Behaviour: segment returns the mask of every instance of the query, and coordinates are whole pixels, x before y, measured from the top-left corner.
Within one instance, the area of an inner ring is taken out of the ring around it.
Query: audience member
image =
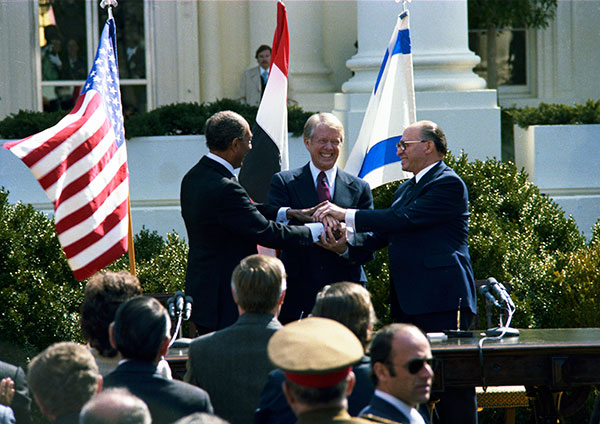
[[[230,285],[232,272],[242,259],[257,252],[257,244],[276,249],[313,244],[322,232],[322,224],[312,223],[302,226],[285,226],[269,220],[276,218],[278,207],[253,203],[245,190],[239,183],[233,169],[240,167],[245,155],[252,147],[252,134],[246,120],[238,114],[230,111],[223,111],[212,115],[206,122],[206,141],[209,151],[184,177],[181,186],[181,210],[189,240],[189,249],[185,287],[186,294],[195,299],[191,318],[202,335],[226,327],[234,323],[239,315],[231,293]],[[288,210],[286,215],[293,216],[297,212],[299,217],[304,211]],[[307,213],[307,222],[312,220]]]
[[[80,48],[78,42],[74,39],[68,39],[66,46],[66,50],[67,54],[63,71],[63,78],[70,80],[85,80],[87,76],[87,65],[84,60],[84,59],[80,54]]]
[[[137,278],[126,271],[115,272],[107,271],[96,274],[90,279],[85,288],[83,302],[81,306],[80,322],[83,336],[96,360],[101,375],[105,376],[116,368],[120,359],[117,351],[111,344],[109,338],[109,327],[113,320],[117,309],[124,301],[138,295],[142,294],[142,288]],[[171,371],[167,362],[162,359],[158,365],[159,373],[165,377],[171,379]]]
[[[169,423],[195,412],[214,412],[209,397],[205,391],[197,387],[180,381],[167,379],[161,376],[157,370],[157,364],[162,356],[167,352],[170,339],[170,320],[166,310],[155,298],[139,296],[128,300],[119,306],[109,330],[111,342],[124,359],[116,369],[105,377],[105,388],[124,387],[147,404],[154,424]]]
[[[361,342],[347,327],[333,320],[317,317],[310,317],[286,325],[274,334],[269,342],[268,349],[269,356],[275,365],[283,370],[286,378],[282,386],[287,401],[297,418],[297,424],[314,423],[358,423],[366,422],[359,418],[352,418],[347,411],[347,397],[352,391],[355,381],[352,365],[360,360],[364,353]]]
[[[213,414],[203,413],[195,413],[180,419],[172,424],[230,424],[218,416]]]
[[[11,407],[18,424],[29,424],[31,421],[31,399],[26,379],[25,374],[22,368],[2,361],[0,361],[0,379],[9,378],[14,382],[13,391],[14,389],[14,395],[10,407]]]
[[[277,318],[285,295],[285,268],[278,258],[256,254],[243,259],[233,272],[231,286],[233,298],[238,307],[240,316],[232,326],[201,337],[193,341],[190,347],[185,381],[203,388],[209,393],[216,414],[233,423],[252,423],[254,413],[260,393],[266,382],[268,373],[274,368],[267,355],[267,344],[273,333],[282,327]]]
[[[304,144],[310,155],[310,160],[304,167],[277,173],[272,177],[268,198],[270,204],[280,207],[278,220],[285,223],[285,208],[290,207],[296,209],[311,208],[323,201],[328,200],[344,208],[373,209],[372,195],[368,183],[343,171],[336,164],[344,139],[344,128],[339,119],[330,113],[318,113],[309,117],[304,126]],[[352,261],[341,255],[346,249],[346,243],[344,238],[340,244],[340,251],[336,253],[314,245],[282,250],[281,257],[288,275],[288,295],[279,319],[285,324],[308,314],[313,307],[317,293],[327,284],[344,281],[366,284],[366,276],[360,266],[373,258],[373,252],[355,247]],[[359,246],[365,235],[356,234],[354,245]],[[291,224],[300,224],[297,220]]]
[[[430,397],[433,375],[432,362],[433,358],[428,340],[418,327],[408,324],[391,324],[379,330],[372,341],[370,350],[372,369],[372,378],[376,390],[369,404],[361,413],[361,417],[377,422],[384,420],[391,420],[399,423],[422,424],[429,422],[430,418],[425,407],[419,410],[419,406],[426,403]]]
[[[311,315],[335,320],[344,325],[355,334],[365,349],[368,344],[376,319],[369,292],[360,285],[349,282],[341,282],[324,287],[318,295]],[[295,421],[294,415],[287,403],[281,388],[286,375],[278,368],[269,374],[268,381],[261,393],[255,417],[255,424],[287,424]],[[348,412],[353,416],[357,415],[369,402],[374,390],[370,376],[371,372],[370,359],[364,355],[359,362],[353,366],[356,382],[354,389],[348,398]]]
[[[102,390],[102,379],[93,356],[85,346],[71,342],[60,342],[52,345],[33,358],[29,365],[27,377],[30,389],[42,413],[48,417],[54,424],[74,424],[78,423],[79,412],[86,402]]]
[[[238,99],[242,102],[254,106],[258,106],[260,102],[265,89],[269,74],[269,69],[271,58],[271,48],[267,45],[260,45],[255,54],[258,65],[252,68],[247,70],[243,73],[238,91]]]
[[[151,416],[147,406],[141,399],[131,394],[127,389],[117,388],[106,390],[94,397],[84,405],[80,413],[79,424],[152,424]]]

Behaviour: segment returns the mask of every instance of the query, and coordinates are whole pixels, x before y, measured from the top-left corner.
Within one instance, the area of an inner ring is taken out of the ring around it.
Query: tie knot
[[[327,182],[327,178],[325,173],[326,172],[322,171],[318,174],[317,180],[318,182],[322,182],[323,181]]]

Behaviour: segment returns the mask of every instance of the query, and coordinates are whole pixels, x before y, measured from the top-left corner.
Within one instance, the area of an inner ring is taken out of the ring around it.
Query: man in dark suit
[[[390,294],[391,314],[394,321],[414,324],[427,333],[457,328],[457,308],[461,308],[461,329],[469,329],[476,312],[476,296],[473,273],[468,248],[468,195],[466,186],[457,174],[443,162],[447,149],[446,137],[438,125],[430,121],[419,121],[406,128],[398,145],[397,155],[401,157],[403,170],[414,173],[415,177],[400,186],[394,195],[392,206],[384,210],[347,210],[330,203],[315,212],[315,219],[321,219],[328,214],[339,220],[345,220],[347,226],[359,232],[375,232],[363,244],[376,250],[389,245],[389,262],[391,274]],[[440,415],[445,416],[446,407],[453,408],[445,422],[477,423],[475,390],[461,390],[451,391],[457,396],[451,401],[445,401],[453,396],[447,390],[437,408]],[[354,249],[350,248],[350,258]]]
[[[428,413],[419,410],[419,405],[424,404],[429,400],[433,380],[432,355],[428,340],[418,328],[409,324],[391,324],[379,330],[373,340],[370,351],[371,355],[372,379],[375,386],[375,392],[368,406],[360,412],[360,416],[376,422],[384,422],[388,420],[404,424],[424,424],[429,421]]]
[[[234,323],[239,315],[231,294],[230,282],[233,269],[242,259],[257,252],[257,244],[272,248],[282,248],[307,246],[318,240],[322,227],[314,227],[315,223],[304,226],[286,226],[270,221],[265,217],[276,219],[277,206],[254,204],[233,173],[235,168],[239,168],[245,155],[252,147],[251,141],[252,135],[248,123],[239,115],[230,111],[217,113],[207,120],[205,132],[209,152],[184,176],[181,187],[181,207],[189,241],[189,249],[185,291],[195,300],[191,318],[202,334],[229,326]],[[301,217],[297,211],[288,210],[288,216]]]
[[[14,383],[14,396],[11,405],[10,405],[13,410],[17,424],[29,424],[31,421],[31,412],[30,410],[31,400],[25,377],[25,374],[22,368],[2,361],[0,361],[0,380],[7,377],[11,379]]]
[[[152,416],[152,422],[157,424],[174,422],[178,419],[196,412],[214,412],[208,395],[204,390],[189,384],[176,380],[169,380],[161,376],[157,369],[158,360],[167,353],[170,340],[170,320],[166,310],[154,297],[138,296],[125,301],[117,310],[114,321],[109,330],[111,342],[125,361],[104,378],[104,388],[123,387],[145,402]]]
[[[343,125],[332,113],[319,113],[311,116],[307,121],[304,128],[304,144],[310,154],[310,161],[305,166],[293,170],[278,172],[272,179],[268,199],[270,204],[280,207],[280,212],[285,213],[285,207],[300,209],[313,207],[326,199],[344,208],[373,209],[372,195],[368,183],[339,169],[336,164],[343,141]],[[366,278],[361,266],[373,258],[371,251],[364,251],[359,256],[356,248],[352,260],[314,245],[292,249],[284,249],[281,254],[288,278],[288,292],[279,320],[285,324],[308,314],[313,307],[316,295],[325,285],[343,281],[347,281],[365,284]],[[357,235],[357,240],[364,235]]]
[[[243,259],[233,272],[231,287],[240,315],[237,321],[229,327],[195,339],[190,346],[185,381],[205,389],[211,397],[215,414],[232,423],[251,423],[260,393],[267,380],[268,373],[274,368],[267,355],[267,343],[273,333],[282,327],[277,318],[286,293],[285,268],[278,258],[261,255],[253,255]]]

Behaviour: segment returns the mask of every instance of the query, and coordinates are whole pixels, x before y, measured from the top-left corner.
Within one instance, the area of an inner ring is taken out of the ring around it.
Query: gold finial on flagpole
[[[410,3],[412,0],[395,0],[396,3],[398,3],[402,2],[402,12],[406,11],[406,3]]]

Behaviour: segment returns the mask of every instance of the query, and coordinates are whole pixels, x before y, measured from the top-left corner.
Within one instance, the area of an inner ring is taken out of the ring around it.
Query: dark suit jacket
[[[355,227],[358,232],[376,232],[365,244],[373,248],[379,248],[389,245],[390,270],[399,305],[405,313],[414,315],[456,310],[462,297],[461,305],[476,313],[476,297],[473,274],[468,247],[468,195],[466,186],[457,174],[444,163],[440,162],[427,172],[415,186],[409,182],[402,184],[396,192],[390,209],[358,211],[355,216]]]
[[[14,382],[14,386],[15,392],[11,407],[13,410],[17,424],[29,424],[31,421],[31,399],[24,372],[22,368],[5,362],[0,361],[0,380],[9,376]]]
[[[204,390],[189,384],[176,380],[168,380],[158,374],[154,365],[148,362],[130,360],[120,365],[104,378],[104,389],[114,387],[125,387],[133,394],[143,400],[147,405],[152,416],[153,424],[172,423],[178,419],[196,412],[204,412],[213,413],[213,409],[208,395]]]
[[[254,419],[254,424],[295,424],[296,418],[286,400],[281,387],[285,377],[284,373],[280,369],[276,369],[269,374],[267,383],[261,393]],[[357,416],[362,409],[367,406],[373,394],[374,390],[370,376],[371,372],[370,359],[364,355],[360,362],[352,367],[356,378],[355,386],[351,394],[348,398],[348,412],[353,416]]]
[[[231,423],[239,424],[252,423],[255,409],[256,409],[261,391],[267,381],[267,376],[274,367],[267,354],[267,345],[270,338],[283,325],[271,314],[243,313],[232,326],[195,339],[190,346],[185,381],[205,389],[211,397],[215,414]]]
[[[189,242],[189,249],[185,288],[186,294],[193,297],[192,321],[199,325],[214,329],[224,328],[234,323],[238,316],[237,308],[232,298],[230,285],[232,270],[244,257],[257,253],[257,244],[276,249],[306,245],[312,245],[312,237],[307,227],[291,226],[284,226],[268,220],[264,217],[276,218],[277,207],[253,204],[245,190],[225,167],[205,156],[184,176],[181,187],[181,208],[187,231]]]
[[[290,249],[284,249],[281,254],[281,259],[285,266],[287,277],[287,292],[280,316],[281,323],[286,323],[298,319],[301,313],[306,317],[311,311],[317,294],[323,286],[342,281],[361,282],[361,265],[372,259],[372,252],[367,250],[356,251],[351,261],[315,245]],[[309,208],[319,203],[309,164],[304,167],[278,173],[273,176],[267,202],[278,207],[290,207],[294,209]],[[343,171],[338,168],[332,202],[344,208],[373,209],[372,195],[368,183]]]
[[[394,406],[385,400],[374,394],[368,406],[360,412],[360,417],[372,420],[376,422],[381,422],[376,418],[382,418],[404,424],[408,424],[410,422],[409,418]],[[431,423],[427,409],[427,405],[424,404],[419,407],[418,411],[421,415],[426,423]]]

